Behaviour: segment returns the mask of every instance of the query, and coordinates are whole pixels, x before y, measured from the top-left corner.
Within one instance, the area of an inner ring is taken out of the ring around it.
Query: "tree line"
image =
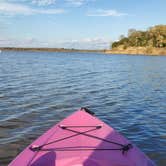
[[[139,31],[135,29],[129,29],[128,34],[128,36],[126,37],[122,35],[120,37],[119,41],[113,42],[112,44],[112,48],[116,48],[121,47],[124,49],[128,48],[129,47],[149,47],[162,48],[166,47],[166,25],[156,25],[156,26],[148,28],[148,30],[146,31]]]

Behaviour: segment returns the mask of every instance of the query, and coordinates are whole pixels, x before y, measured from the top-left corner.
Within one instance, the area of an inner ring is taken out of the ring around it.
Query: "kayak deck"
[[[49,130],[35,141],[13,160],[9,166],[17,166],[21,164],[23,166],[150,166],[154,165],[150,159],[134,145],[112,128],[91,114],[87,113],[85,109],[82,109],[77,111],[60,122]]]

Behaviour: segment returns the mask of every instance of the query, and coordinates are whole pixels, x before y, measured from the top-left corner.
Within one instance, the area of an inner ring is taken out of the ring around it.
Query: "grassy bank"
[[[121,48],[116,48],[109,50],[105,50],[105,53],[108,54],[125,54],[136,55],[140,54],[138,55],[165,55],[166,57],[166,48],[161,48],[145,47],[129,47],[125,49]]]

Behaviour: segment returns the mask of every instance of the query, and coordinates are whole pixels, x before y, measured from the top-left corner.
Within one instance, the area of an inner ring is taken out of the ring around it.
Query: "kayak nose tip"
[[[83,107],[79,110],[84,111],[88,113],[93,116],[95,115],[95,113],[91,111],[87,108],[85,107]]]

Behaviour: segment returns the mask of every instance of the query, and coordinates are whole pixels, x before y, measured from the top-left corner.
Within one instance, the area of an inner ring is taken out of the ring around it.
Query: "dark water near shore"
[[[166,166],[166,57],[156,56],[129,56],[125,55],[121,56],[111,56],[99,54],[73,53],[21,52],[2,52],[0,55],[0,166],[6,165],[23,149],[31,142],[53,125],[72,112],[83,106],[86,106],[96,113],[97,116],[123,134],[134,143],[160,166]]]

